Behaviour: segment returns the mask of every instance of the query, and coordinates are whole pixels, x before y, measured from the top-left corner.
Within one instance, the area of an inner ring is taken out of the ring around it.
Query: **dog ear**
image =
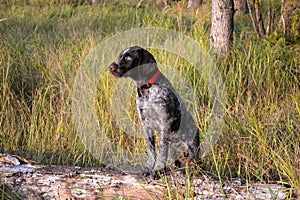
[[[146,50],[141,48],[138,52],[139,52],[139,65],[154,63],[156,63],[156,61],[154,57],[151,53]]]

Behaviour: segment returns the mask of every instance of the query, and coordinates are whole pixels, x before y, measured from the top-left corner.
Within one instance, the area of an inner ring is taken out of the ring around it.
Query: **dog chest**
[[[148,89],[138,90],[137,93],[137,100],[136,98],[138,112],[142,123],[154,129],[159,130],[163,128],[176,129],[177,125],[175,125],[180,123],[180,107],[179,102],[177,98],[173,93],[173,92],[166,88],[160,87],[156,85]]]

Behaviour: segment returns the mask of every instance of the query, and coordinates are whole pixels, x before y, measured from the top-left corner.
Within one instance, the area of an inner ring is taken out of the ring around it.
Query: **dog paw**
[[[153,171],[151,175],[151,177],[153,180],[157,180],[160,179],[160,174],[162,174],[158,171]]]
[[[166,168],[161,168],[163,169],[154,169],[151,174],[151,176],[153,180],[157,180],[161,178],[161,174],[162,176],[165,172],[166,174]]]
[[[150,169],[148,168],[150,167],[144,166],[142,170],[142,175],[145,176],[149,176],[150,175],[152,170]]]
[[[176,168],[183,168],[185,166],[184,163],[178,160],[175,160],[174,164]]]

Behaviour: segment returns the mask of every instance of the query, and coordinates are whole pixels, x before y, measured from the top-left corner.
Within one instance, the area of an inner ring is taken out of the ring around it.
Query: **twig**
[[[267,17],[267,21],[266,36],[268,37],[271,31],[272,22],[273,18],[271,12],[271,6],[269,5],[267,16],[269,17]]]
[[[283,12],[284,8],[285,0],[281,0],[281,4],[282,2],[281,7],[281,15],[280,20],[282,21],[283,31],[284,37],[286,34],[286,25],[283,13],[284,11]]]
[[[256,25],[255,21],[252,14],[252,10],[250,5],[249,0],[247,0],[248,7],[250,16],[253,26],[254,30],[257,35],[258,38],[260,38],[260,33],[259,35],[258,29]]]
[[[136,7],[137,9],[140,8],[140,7],[144,0],[140,0]]]
[[[255,0],[254,8],[256,19],[256,23],[258,27],[259,34],[261,39],[265,37],[265,30],[263,22],[263,19],[260,11],[260,7],[259,0]]]

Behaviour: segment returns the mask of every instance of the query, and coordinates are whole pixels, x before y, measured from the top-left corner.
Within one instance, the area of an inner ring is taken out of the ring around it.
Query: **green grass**
[[[188,35],[200,43],[208,52],[210,17],[209,4],[205,4],[198,14],[194,11],[185,11],[179,14],[176,5],[165,10],[147,4],[137,9],[136,2],[115,2],[92,6],[83,4],[79,6],[66,3],[58,4],[33,1],[28,5],[12,1],[9,3],[0,5],[0,129],[0,152],[15,153],[42,163],[89,166],[99,166],[102,161],[94,157],[86,148],[77,134],[72,116],[72,92],[76,73],[88,55],[102,40],[122,31],[143,27],[160,27],[178,30]],[[300,195],[300,95],[299,46],[286,45],[284,39],[259,41],[255,37],[248,16],[237,20],[234,46],[231,60],[219,61],[219,70],[226,88],[227,97],[225,123],[221,137],[214,149],[213,153],[202,160],[201,168],[220,177],[239,177],[251,181],[258,180],[263,182],[280,181],[291,185],[291,193]],[[145,150],[144,139],[131,137],[117,127],[110,110],[114,104],[111,92],[114,85],[114,79],[107,72],[100,80],[96,105],[99,124],[118,149],[126,149],[134,157]],[[178,66],[179,73],[186,74],[190,83],[196,90],[199,100],[195,117],[202,133],[209,127],[209,117],[210,113],[208,91],[203,79],[195,74],[192,66],[180,57],[157,50],[152,51],[159,62],[169,66]],[[129,116],[138,124],[133,94],[129,104],[133,111]],[[180,195],[175,191],[176,198]],[[168,195],[172,195],[171,189]]]

